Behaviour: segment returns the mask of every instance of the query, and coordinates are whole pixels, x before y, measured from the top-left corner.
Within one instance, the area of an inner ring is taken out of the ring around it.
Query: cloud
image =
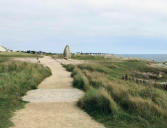
[[[165,0],[69,0],[71,1],[63,0],[10,0],[6,0],[4,1],[0,1],[0,39],[3,41],[12,42],[35,42],[35,40],[48,42],[48,39],[57,41],[63,41],[68,40],[72,41],[75,40],[79,41],[85,38],[89,39],[93,38],[95,40],[99,38],[120,37],[132,37],[165,38],[167,37],[167,31],[163,28],[167,28],[167,7],[166,9],[167,1]]]

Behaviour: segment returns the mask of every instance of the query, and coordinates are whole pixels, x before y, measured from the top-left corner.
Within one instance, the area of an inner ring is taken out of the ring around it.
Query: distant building
[[[0,45],[0,52],[7,52],[8,50],[8,49]]]

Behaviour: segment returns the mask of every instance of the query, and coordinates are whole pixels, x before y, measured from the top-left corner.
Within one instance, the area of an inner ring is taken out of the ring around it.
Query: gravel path
[[[79,98],[83,96],[83,92],[77,89],[36,89],[38,90],[33,90],[28,92],[26,96],[23,97],[23,100],[26,101],[37,103],[40,102],[74,102],[78,101]]]
[[[41,63],[46,66],[50,68],[52,72],[52,76],[51,76],[46,79],[39,85],[39,89],[33,90],[28,92],[26,96],[23,97],[23,100],[28,101],[30,102],[24,107],[26,108],[16,111],[14,117],[12,118],[12,122],[13,122],[15,126],[11,128],[104,128],[104,126],[94,121],[91,117],[76,106],[76,102],[82,97],[84,93],[80,90],[79,89],[75,89],[72,87],[72,83],[73,79],[70,77],[70,73],[65,70],[61,65],[60,62],[53,59],[49,57],[45,57],[41,59],[40,58]],[[26,59],[22,60],[20,61],[27,61]]]

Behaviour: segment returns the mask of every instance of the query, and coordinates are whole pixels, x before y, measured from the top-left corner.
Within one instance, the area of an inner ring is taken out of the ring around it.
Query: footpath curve
[[[11,119],[14,125],[14,126],[10,128],[104,128],[104,126],[94,121],[91,117],[76,106],[76,102],[78,101],[80,97],[82,97],[84,93],[80,90],[72,87],[72,83],[73,79],[71,78],[71,74],[64,69],[59,62],[55,60],[50,57],[45,57],[41,59],[40,58],[41,65],[42,64],[49,67],[52,72],[52,75],[44,80],[39,86],[38,89],[34,90],[28,92],[26,96],[24,96],[22,100],[30,102],[24,107],[26,108],[16,111],[12,119]],[[22,59],[22,61],[27,61],[26,59]]]

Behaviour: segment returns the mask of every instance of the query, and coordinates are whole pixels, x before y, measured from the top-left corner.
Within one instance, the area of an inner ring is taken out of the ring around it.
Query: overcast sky
[[[0,0],[0,43],[10,49],[17,50],[41,50],[53,52],[62,52],[66,44],[70,45],[73,52],[81,51],[84,52],[94,52],[117,53],[167,53],[167,0]]]

